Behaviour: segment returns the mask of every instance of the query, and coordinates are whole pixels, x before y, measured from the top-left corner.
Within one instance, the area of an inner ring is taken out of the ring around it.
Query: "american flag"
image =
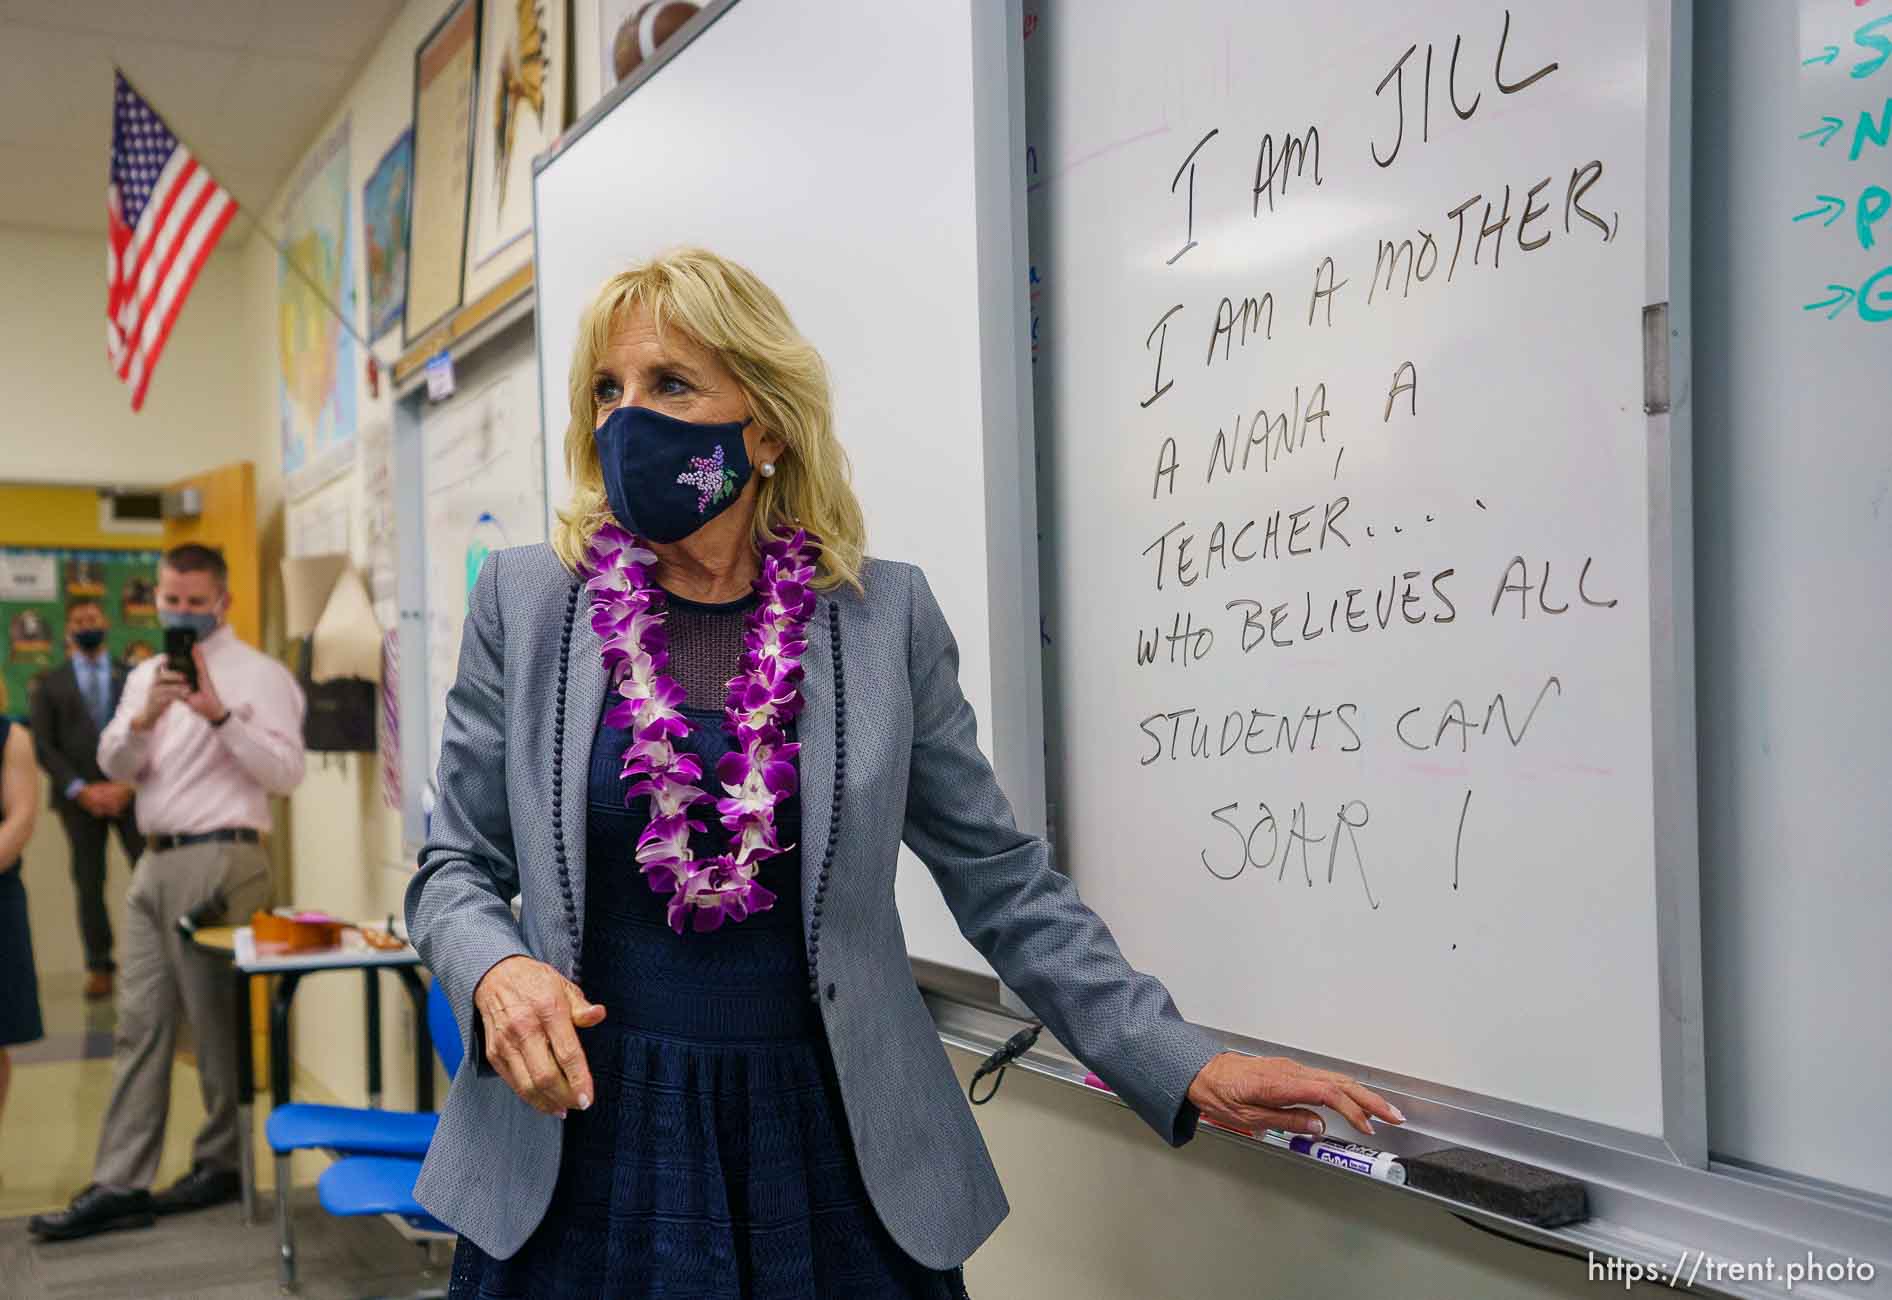
[[[132,387],[132,410],[141,408],[149,382],[180,309],[204,263],[237,210],[234,200],[201,166],[121,74],[116,74],[113,147],[108,199],[108,357],[118,377]]]

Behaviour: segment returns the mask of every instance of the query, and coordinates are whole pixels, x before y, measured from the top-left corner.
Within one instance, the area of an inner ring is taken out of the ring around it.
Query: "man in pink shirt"
[[[195,684],[158,655],[134,670],[99,744],[98,763],[108,777],[137,787],[137,822],[148,844],[132,878],[119,978],[114,1087],[103,1125],[92,1183],[65,1210],[33,1217],[28,1229],[48,1240],[72,1239],[111,1229],[149,1226],[160,1215],[234,1200],[239,1191],[234,992],[225,967],[183,939],[177,920],[203,906],[239,922],[270,901],[270,880],[261,838],[270,828],[268,796],[289,794],[304,776],[303,695],[293,676],[279,663],[240,641],[225,622],[230,602],[224,558],[205,546],[183,545],[166,552],[159,569],[158,606],[163,626],[195,629]],[[162,1149],[179,1012],[191,1020],[207,1119],[194,1144],[192,1172],[155,1197],[149,1192]]]

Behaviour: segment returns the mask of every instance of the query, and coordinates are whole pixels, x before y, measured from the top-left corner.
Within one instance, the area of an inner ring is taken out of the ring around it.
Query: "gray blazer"
[[[974,714],[958,687],[956,645],[924,576],[911,565],[869,560],[858,592],[823,593],[810,623],[799,731],[804,906],[810,994],[818,1003],[837,1070],[850,1136],[873,1207],[897,1243],[922,1266],[945,1270],[962,1264],[1009,1210],[980,1134],[914,981],[893,893],[897,851],[903,838],[931,870],[962,931],[1054,1033],[1172,1145],[1192,1137],[1197,1117],[1185,1089],[1219,1045],[1180,1017],[1162,984],[1128,966],[1108,930],[1051,862],[1046,842],[1021,832],[976,739]],[[495,1257],[511,1257],[544,1217],[561,1159],[561,1121],[532,1110],[485,1064],[471,996],[478,981],[500,959],[526,953],[571,975],[584,925],[586,794],[590,750],[607,683],[586,601],[550,547],[539,545],[494,553],[471,594],[457,678],[449,693],[432,830],[405,901],[413,942],[448,994],[467,1046],[416,1190],[422,1205]]]

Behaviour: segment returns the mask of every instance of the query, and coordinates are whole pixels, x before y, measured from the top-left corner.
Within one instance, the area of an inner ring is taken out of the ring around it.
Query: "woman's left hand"
[[[1192,1081],[1186,1096],[1207,1122],[1248,1135],[1265,1128],[1314,1136],[1325,1134],[1324,1121],[1309,1106],[1325,1106],[1338,1112],[1362,1135],[1373,1135],[1372,1116],[1398,1125],[1405,1117],[1382,1097],[1349,1077],[1336,1072],[1307,1067],[1286,1057],[1257,1057],[1227,1052],[1213,1056]]]

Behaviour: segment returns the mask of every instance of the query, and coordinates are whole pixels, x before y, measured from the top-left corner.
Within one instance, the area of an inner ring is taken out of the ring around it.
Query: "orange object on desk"
[[[359,931],[363,940],[369,948],[379,951],[401,951],[407,947],[406,942],[386,929],[372,926],[360,926]]]
[[[257,910],[252,916],[250,924],[258,952],[294,952],[327,949],[339,946],[344,925],[341,921],[316,921],[292,919]]]

